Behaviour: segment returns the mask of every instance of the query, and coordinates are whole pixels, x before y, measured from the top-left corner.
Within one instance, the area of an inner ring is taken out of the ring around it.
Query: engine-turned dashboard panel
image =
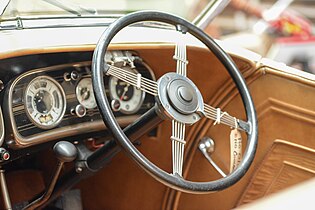
[[[11,147],[20,148],[38,144],[48,141],[78,134],[102,130],[105,126],[101,118],[94,95],[91,76],[91,61],[85,61],[53,66],[32,70],[20,75],[12,82],[7,90],[8,99],[7,104],[11,127],[12,138],[7,142]],[[117,119],[122,125],[126,125],[132,122],[140,115],[144,113],[149,109],[154,106],[154,97],[113,77],[104,76],[104,82],[107,96]],[[144,77],[155,80],[153,72],[137,55],[128,51],[113,51],[106,54],[106,62],[134,72],[140,73]]]

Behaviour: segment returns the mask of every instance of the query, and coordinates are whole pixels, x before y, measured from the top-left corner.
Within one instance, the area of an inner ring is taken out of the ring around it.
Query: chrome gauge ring
[[[85,78],[81,79],[76,88],[76,96],[79,103],[87,109],[93,109],[97,106],[93,91],[92,82],[91,78],[89,77],[90,78]]]
[[[52,78],[47,76],[40,76],[33,79],[26,88],[24,102],[25,100],[25,107],[27,115],[32,122],[38,127],[44,129],[49,129],[54,127],[58,125],[64,115],[66,107],[66,99],[64,91],[60,84]]]

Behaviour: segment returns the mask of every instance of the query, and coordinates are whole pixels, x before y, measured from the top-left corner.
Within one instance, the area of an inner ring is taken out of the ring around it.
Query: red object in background
[[[270,22],[270,25],[283,35],[286,36],[295,36],[307,38],[311,36],[312,34],[312,25],[310,21],[298,14],[292,11],[284,11],[278,19]]]

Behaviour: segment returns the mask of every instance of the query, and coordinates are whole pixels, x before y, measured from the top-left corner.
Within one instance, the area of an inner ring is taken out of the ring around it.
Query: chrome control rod
[[[4,170],[0,169],[0,178],[1,192],[3,197],[4,207],[5,210],[12,210],[11,201],[9,195],[7,186],[5,177],[4,172]]]
[[[210,156],[214,151],[214,142],[211,138],[207,137],[203,137],[205,138],[202,138],[199,144],[199,149],[211,165],[215,168],[217,172],[221,174],[222,177],[226,177],[226,175],[220,167],[214,162]]]

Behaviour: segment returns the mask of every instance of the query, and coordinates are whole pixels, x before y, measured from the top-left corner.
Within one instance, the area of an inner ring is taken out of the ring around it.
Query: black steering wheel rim
[[[258,128],[256,112],[254,106],[251,96],[244,79],[237,67],[229,55],[210,37],[201,30],[187,21],[179,17],[166,13],[154,11],[143,11],[132,13],[122,17],[117,20],[108,27],[101,36],[93,54],[92,69],[92,81],[97,103],[105,124],[111,131],[114,137],[133,160],[148,173],[157,180],[166,185],[174,189],[185,192],[196,194],[222,190],[234,184],[244,176],[253,161],[256,150],[258,138]],[[247,132],[247,146],[242,160],[238,168],[225,177],[217,180],[206,182],[195,182],[189,181],[177,176],[172,175],[162,170],[151,162],[134,147],[122,130],[116,120],[113,114],[109,103],[106,97],[106,93],[103,78],[104,70],[108,69],[105,59],[105,54],[112,39],[122,29],[130,25],[142,21],[155,21],[167,23],[172,25],[184,27],[187,31],[206,45],[224,65],[237,87],[240,93],[245,109],[248,122],[251,130]]]

